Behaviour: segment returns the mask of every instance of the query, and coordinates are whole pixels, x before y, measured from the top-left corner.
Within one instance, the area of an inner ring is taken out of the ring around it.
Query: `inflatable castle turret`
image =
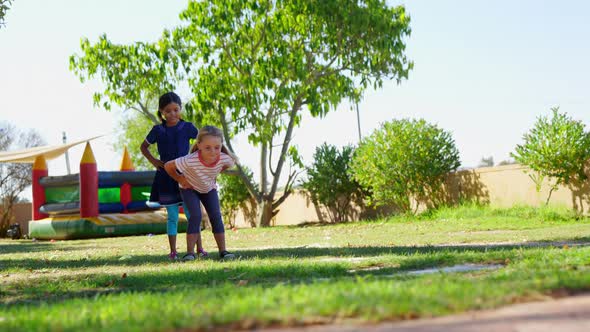
[[[58,146],[38,147],[25,150],[0,154],[0,162],[33,163],[32,172],[32,220],[29,224],[29,237],[40,239],[73,239],[115,236],[166,233],[166,211],[156,203],[147,203],[156,171],[135,171],[128,152],[125,147],[119,171],[98,171],[96,160],[88,139]],[[63,154],[69,147],[86,142],[85,150],[80,161],[78,174],[55,176],[48,176],[47,160],[53,159]],[[179,231],[186,231],[186,218],[181,214],[178,227]]]

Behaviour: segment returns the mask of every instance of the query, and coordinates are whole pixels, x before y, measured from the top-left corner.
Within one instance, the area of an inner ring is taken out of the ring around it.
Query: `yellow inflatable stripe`
[[[145,213],[125,214],[109,214],[101,215],[98,217],[92,217],[82,218],[78,215],[59,216],[46,218],[45,220],[49,219],[52,222],[67,222],[82,219],[87,220],[97,225],[103,226],[114,225],[154,223],[167,223],[167,217],[165,213],[149,212],[143,212]],[[186,222],[186,218],[184,214],[180,214],[179,222]]]

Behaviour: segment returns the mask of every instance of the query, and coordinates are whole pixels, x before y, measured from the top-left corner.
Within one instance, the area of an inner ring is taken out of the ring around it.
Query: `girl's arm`
[[[175,160],[171,160],[173,161],[166,162],[164,166],[165,171],[176,181],[180,184],[182,188],[187,189],[192,189],[192,187],[188,182],[184,175],[178,173],[176,169],[176,164]]]
[[[140,150],[142,153],[154,167],[159,168],[163,168],[164,164],[161,160],[157,159],[153,156],[149,150],[149,144],[148,142],[144,140],[140,146]]]
[[[223,173],[229,175],[239,175],[239,171],[234,167],[236,163],[237,159],[237,158],[234,154],[228,153],[223,151],[223,146],[222,148],[222,152],[228,155],[231,159],[231,161],[222,166],[221,173]]]

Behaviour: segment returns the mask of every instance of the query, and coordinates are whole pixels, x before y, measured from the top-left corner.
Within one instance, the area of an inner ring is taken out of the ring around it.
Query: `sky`
[[[450,132],[460,153],[462,167],[476,167],[483,157],[492,157],[496,163],[510,158],[510,154],[539,116],[548,116],[553,106],[590,126],[590,22],[587,18],[590,7],[589,1],[475,0],[433,0],[393,1],[389,4],[404,4],[410,16],[412,33],[407,42],[407,57],[415,63],[408,79],[399,83],[387,81],[378,91],[367,91],[359,105],[361,136],[370,135],[382,122],[405,118],[422,118]],[[63,131],[70,142],[96,135],[106,135],[91,143],[100,170],[117,170],[122,156],[112,148],[121,110],[106,111],[93,106],[92,94],[102,88],[99,81],[81,82],[69,69],[69,55],[80,53],[80,39],[85,37],[95,42],[102,33],[115,43],[157,40],[164,28],[173,28],[181,22],[177,15],[186,7],[186,1],[160,0],[16,0],[5,16],[6,26],[0,29],[0,121],[6,121],[21,129],[36,129],[49,145],[61,144]],[[306,166],[310,165],[315,148],[325,142],[338,146],[358,143],[357,115],[346,101],[323,119],[305,118],[293,134]],[[257,152],[242,139],[233,143],[241,162],[256,170]],[[48,162],[50,176],[66,174],[66,162],[64,157]],[[76,174],[84,145],[69,150],[71,171]]]

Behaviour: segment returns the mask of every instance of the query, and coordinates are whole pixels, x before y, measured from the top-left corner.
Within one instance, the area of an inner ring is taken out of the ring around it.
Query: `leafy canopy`
[[[71,55],[70,60],[70,69],[78,76],[82,83],[98,76],[104,84],[104,91],[94,93],[94,105],[111,111],[113,104],[126,109],[133,109],[139,112],[156,124],[160,122],[156,117],[154,107],[160,95],[166,92],[174,90],[176,82],[180,75],[178,58],[174,57],[169,40],[169,33],[164,31],[163,37],[155,43],[138,42],[128,45],[113,44],[105,35],[100,36],[97,42],[93,44],[86,38],[82,38],[80,45],[83,55]]]
[[[12,0],[0,0],[0,28],[4,26],[5,26],[5,21],[4,19],[7,12],[10,7]]]

